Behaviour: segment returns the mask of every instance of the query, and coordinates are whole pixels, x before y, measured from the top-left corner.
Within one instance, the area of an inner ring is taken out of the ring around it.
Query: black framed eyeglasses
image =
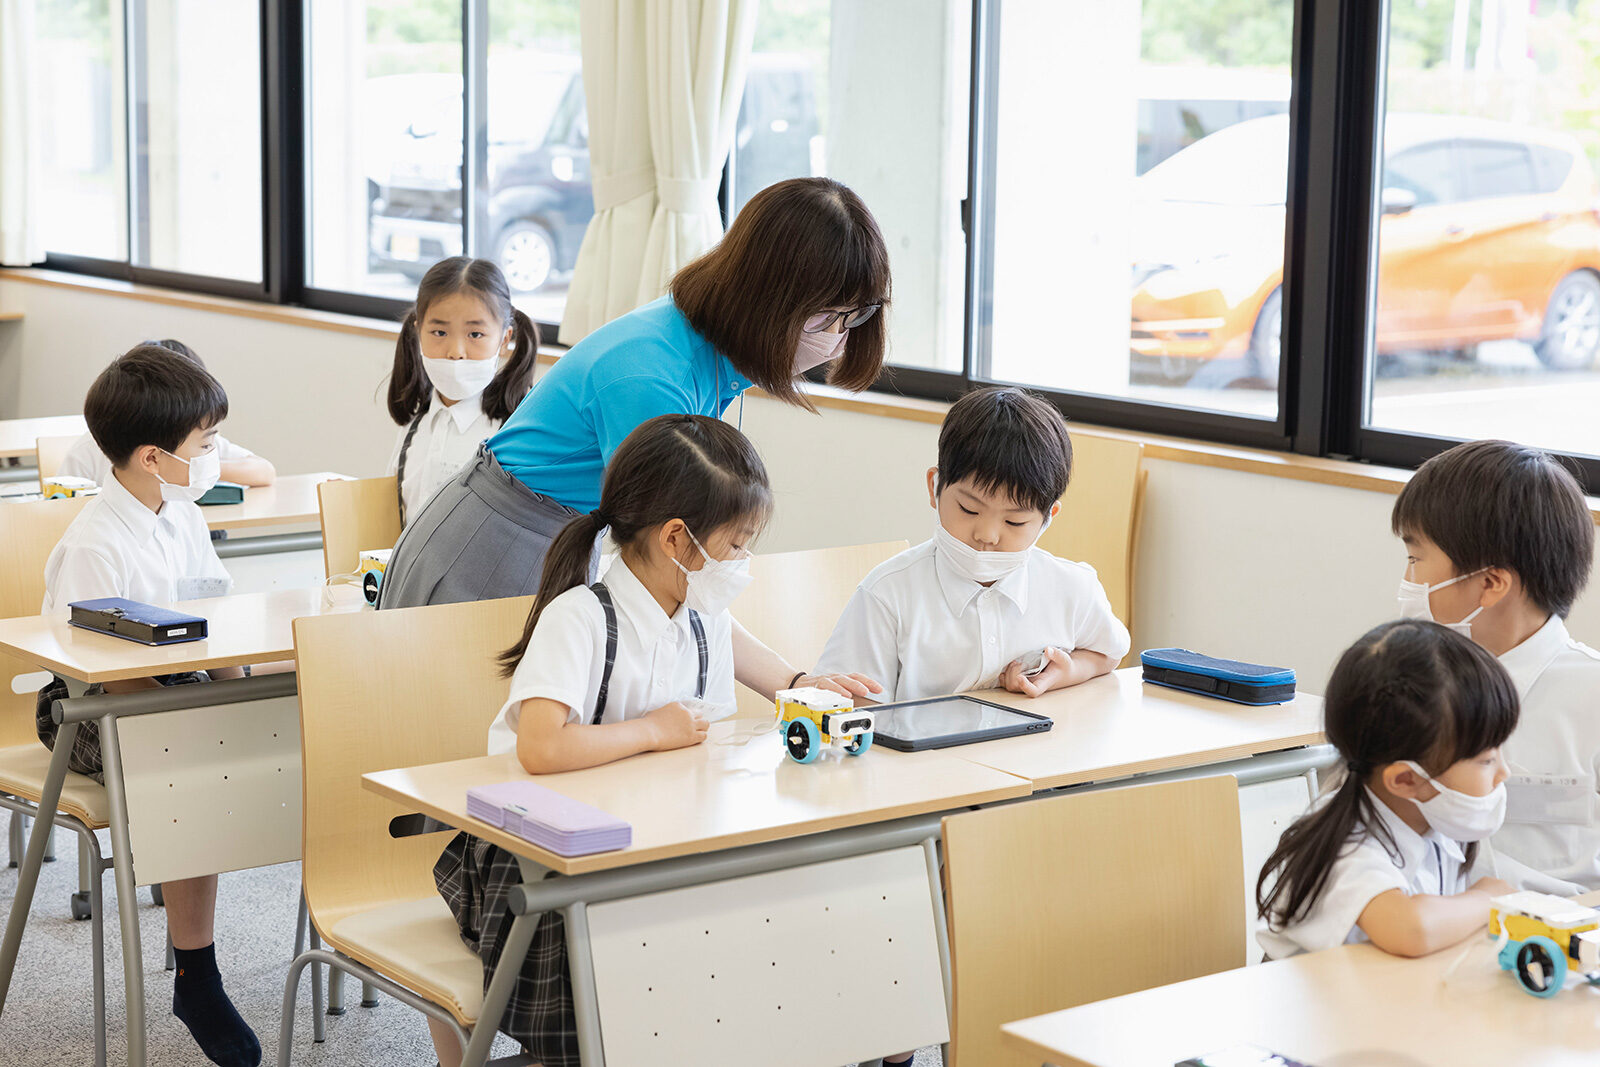
[[[819,312],[811,316],[803,323],[802,330],[806,333],[819,333],[830,329],[834,323],[842,318],[844,331],[860,326],[870,320],[881,308],[881,303],[875,303],[848,310]]]

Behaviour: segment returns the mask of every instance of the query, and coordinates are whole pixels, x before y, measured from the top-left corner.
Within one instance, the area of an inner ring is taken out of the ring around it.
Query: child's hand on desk
[[[1482,891],[1492,898],[1512,893],[1516,891],[1514,886],[1507,882],[1498,878],[1486,876],[1477,880],[1470,888],[1471,891]]]
[[[1054,647],[1044,649],[1044,664],[1035,671],[1029,671],[1029,665],[1022,659],[1014,660],[1003,671],[1000,680],[1002,687],[1009,691],[1035,697],[1042,695],[1072,675],[1074,665],[1070,653]]]
[[[672,702],[645,714],[642,718],[652,729],[655,750],[661,751],[697,745],[705,741],[709,724],[705,717],[695,714],[679,702]]]
[[[875,680],[864,674],[856,673],[835,673],[820,675],[803,675],[787,688],[795,688],[814,687],[856,699],[865,698],[873,694],[882,694],[883,686]]]

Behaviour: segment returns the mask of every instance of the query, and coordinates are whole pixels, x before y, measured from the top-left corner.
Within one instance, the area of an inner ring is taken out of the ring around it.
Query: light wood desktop
[[[1183,1059],[1249,1043],[1323,1067],[1413,1067],[1478,1064],[1590,1067],[1600,1060],[1600,987],[1577,984],[1548,999],[1534,998],[1493,965],[1490,939],[1473,937],[1477,949],[1445,983],[1444,976],[1464,944],[1415,960],[1391,956],[1367,944],[1345,946],[1157,988],[1008,1024],[1001,1029],[1009,1046],[1028,1053],[1034,1061],[1069,1067],[1169,1067]],[[1600,906],[1600,892],[1578,899]]]
[[[69,435],[78,436],[88,431],[82,415],[63,415],[61,416],[0,420],[0,459],[21,458],[31,458],[35,455],[38,438]]]
[[[1290,704],[1253,707],[1144,684],[1136,666],[1034,699],[1001,690],[974,693],[977,697],[1050,717],[1055,723],[1048,732],[969,745],[953,750],[968,759],[1033,781],[1035,789],[1043,790],[1175,769],[1209,765],[1269,752],[1322,743],[1322,698],[1301,694]]]
[[[210,529],[229,531],[263,527],[317,525],[321,520],[316,487],[323,481],[343,479],[347,476],[328,472],[282,476],[269,486],[247,488],[241,504],[208,506],[201,509]]]
[[[151,647],[67,624],[65,613],[0,620],[0,650],[41,668],[88,684],[197,670],[284,661],[294,658],[292,620],[325,613],[320,586],[190,601],[164,606],[207,618],[209,635],[206,640]]]
[[[715,723],[704,745],[638,756],[598,768],[536,777],[525,774],[514,755],[492,756],[364,775],[364,785],[406,807],[473,833],[562,874],[576,874],[771,841],[1028,795],[1032,789],[1026,781],[941,752],[907,754],[877,749],[859,758],[825,758],[809,766],[791,762],[775,730],[753,735],[748,719]],[[570,858],[557,855],[466,815],[468,787],[527,778],[630,822],[634,841],[627,850]]]

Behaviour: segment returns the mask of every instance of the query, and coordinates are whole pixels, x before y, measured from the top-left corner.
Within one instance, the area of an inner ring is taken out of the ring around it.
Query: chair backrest
[[[905,541],[888,542],[759,555],[751,561],[752,582],[735,604],[732,615],[754,636],[785,657],[797,669],[809,670],[815,665],[839,617],[860,582],[874,567],[909,547]],[[748,689],[737,687],[740,715],[771,716],[774,709]]]
[[[1026,1057],[1003,1048],[999,1028],[1007,1022],[1245,965],[1242,857],[1237,782],[1221,776],[1030,800],[947,817],[943,821],[945,880],[950,925],[955,1004],[952,1047],[955,1067],[1036,1067]]]
[[[394,803],[362,788],[362,773],[484,755],[488,728],[507,696],[510,680],[501,677],[492,659],[519,638],[533,599],[524,597],[434,606],[309,617],[294,622],[301,721],[304,805],[303,879],[311,915],[326,930],[343,914],[398,901],[424,898],[435,892],[430,871],[445,839],[438,833],[396,839],[389,833],[390,820],[401,813]]]
[[[317,485],[326,576],[353,572],[357,567],[359,552],[392,547],[399,538],[402,529],[396,477],[388,476],[379,478],[324,481]]]
[[[0,619],[39,614],[45,591],[44,570],[49,554],[91,498],[79,497],[66,499],[0,503]],[[13,681],[20,675],[38,673],[38,666],[0,652],[0,748],[37,742],[34,719],[36,685],[20,694],[13,691]]]
[[[68,452],[79,439],[77,435],[51,436],[37,438],[36,445],[36,464],[41,478],[48,478],[58,474]]]
[[[1141,507],[1146,477],[1142,464],[1144,446],[1140,442],[1079,432],[1072,433],[1074,456],[1072,480],[1062,499],[1062,512],[1040,538],[1040,546],[1061,557],[1094,565],[1116,616],[1132,631],[1133,583]]]

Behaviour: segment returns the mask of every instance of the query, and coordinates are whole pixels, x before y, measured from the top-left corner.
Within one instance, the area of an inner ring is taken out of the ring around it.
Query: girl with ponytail
[[[539,592],[520,641],[500,658],[511,680],[509,698],[488,732],[489,754],[515,753],[524,768],[535,775],[589,767],[641,753],[692,746],[705,740],[709,722],[734,710],[734,658],[729,604],[748,582],[749,546],[767,520],[772,500],[764,465],[750,441],[726,422],[703,416],[679,414],[648,419],[623,440],[606,468],[598,508],[569,520],[545,554]],[[547,1067],[579,1064],[561,915],[544,914],[500,1025]],[[506,895],[523,880],[514,856],[464,832],[451,841],[435,866],[435,880],[467,940],[484,957],[486,981],[503,948]],[[587,585],[592,547],[604,528],[620,550],[600,581]],[[458,1063],[459,1049],[449,1031],[435,1025],[435,1045],[445,1067]]]
[[[539,339],[538,330],[526,314],[512,305],[508,287],[500,268],[489,260],[455,257],[439,261],[422,278],[414,305],[406,314],[397,341],[387,400],[389,414],[402,429],[388,471],[398,477],[403,522],[411,520],[435,491],[474,458],[482,442],[502,425],[531,387]]]
[[[1486,925],[1490,899],[1514,888],[1494,876],[1467,883],[1480,844],[1499,828],[1505,812],[1507,769],[1499,750],[1516,726],[1519,712],[1515,687],[1497,660],[1473,641],[1432,622],[1409,620],[1384,624],[1367,633],[1342,655],[1330,679],[1325,700],[1325,733],[1344,761],[1337,784],[1286,830],[1260,874],[1256,892],[1258,912],[1268,925],[1256,935],[1271,959],[1367,940],[1386,952],[1419,957],[1461,941]]]

